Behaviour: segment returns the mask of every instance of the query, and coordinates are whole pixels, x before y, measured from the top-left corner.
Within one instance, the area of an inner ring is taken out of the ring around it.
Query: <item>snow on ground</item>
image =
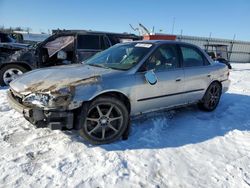
[[[50,129],[36,129],[19,114],[10,108],[6,99],[6,88],[0,88],[0,187],[121,187],[235,187],[239,188],[250,187],[250,118],[249,114],[250,106],[250,64],[233,64],[231,75],[232,84],[229,92],[224,95],[216,111],[209,113],[199,111],[195,106],[180,109],[168,112],[161,112],[152,114],[132,122],[132,133],[127,141],[120,141],[112,144],[100,146],[90,146],[74,132],[51,131]]]

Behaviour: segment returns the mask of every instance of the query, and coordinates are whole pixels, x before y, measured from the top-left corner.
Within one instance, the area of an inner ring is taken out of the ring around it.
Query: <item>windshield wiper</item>
[[[108,69],[110,68],[100,64],[86,64],[88,65],[96,67],[99,67]]]
[[[116,70],[120,70],[124,71],[125,69],[114,67],[108,67],[108,68]]]

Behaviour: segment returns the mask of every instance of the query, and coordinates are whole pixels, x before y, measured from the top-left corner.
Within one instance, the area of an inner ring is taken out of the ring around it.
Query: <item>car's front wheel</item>
[[[220,100],[222,90],[221,85],[217,82],[213,82],[208,88],[202,100],[198,105],[200,108],[201,109],[207,111],[213,111],[217,106]]]
[[[28,70],[23,67],[19,65],[13,64],[9,64],[11,65],[7,65],[2,68],[1,67],[0,74],[0,85],[3,86],[8,86],[11,81],[12,81],[24,73]]]
[[[88,141],[93,144],[105,144],[113,142],[119,139],[123,134],[127,128],[129,120],[129,116],[128,111],[126,107],[123,102],[122,102],[116,98],[112,97],[99,97],[92,102],[87,106],[83,106],[83,108],[87,108],[82,110],[81,117],[83,121],[81,121],[83,124],[79,134]]]

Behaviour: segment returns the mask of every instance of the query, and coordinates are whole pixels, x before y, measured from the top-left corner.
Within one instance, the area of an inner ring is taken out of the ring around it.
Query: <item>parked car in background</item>
[[[7,57],[13,54],[17,51],[28,47],[28,44],[24,44],[16,41],[16,39],[14,39],[12,35],[8,34],[9,33],[0,32],[0,63],[4,61]]]
[[[22,31],[13,31],[10,35],[17,41],[21,43],[32,44],[33,44],[44,41],[46,39],[51,36],[50,34],[42,33],[37,33]]]
[[[227,49],[228,47],[227,45],[217,44],[207,44],[209,45],[205,45],[205,50],[208,54],[214,61],[219,61],[217,62],[223,63],[227,65],[229,69],[232,69],[232,67],[229,61],[229,53]]]
[[[96,144],[103,144],[112,142],[120,138],[128,128],[130,116],[134,116],[139,114],[162,109],[174,108],[191,104],[197,103],[200,108],[206,111],[212,111],[217,107],[222,93],[228,90],[229,84],[229,71],[226,65],[214,62],[204,51],[194,45],[173,41],[139,41],[116,45],[104,51],[97,54],[82,64],[67,66],[60,66],[36,70],[23,75],[10,83],[10,89],[8,93],[8,99],[11,106],[18,111],[23,114],[26,119],[38,127],[49,127],[52,129],[73,129],[80,130],[80,134],[91,143]]]
[[[119,33],[98,32],[79,30],[58,30],[51,36],[42,42],[16,52],[4,60],[0,62],[0,83],[2,86],[7,85],[14,79],[19,76],[25,72],[38,68],[48,67],[57,65],[61,65],[79,63],[89,58],[98,52],[102,51],[119,42],[132,41],[141,39],[142,38],[133,34]]]

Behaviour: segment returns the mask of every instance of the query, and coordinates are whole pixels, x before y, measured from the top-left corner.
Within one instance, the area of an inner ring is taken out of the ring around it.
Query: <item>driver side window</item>
[[[172,69],[174,69],[178,67],[179,61],[177,49],[175,45],[163,45],[158,48],[153,53],[144,64],[143,66],[144,66],[143,68],[145,71],[148,70],[162,71]]]

